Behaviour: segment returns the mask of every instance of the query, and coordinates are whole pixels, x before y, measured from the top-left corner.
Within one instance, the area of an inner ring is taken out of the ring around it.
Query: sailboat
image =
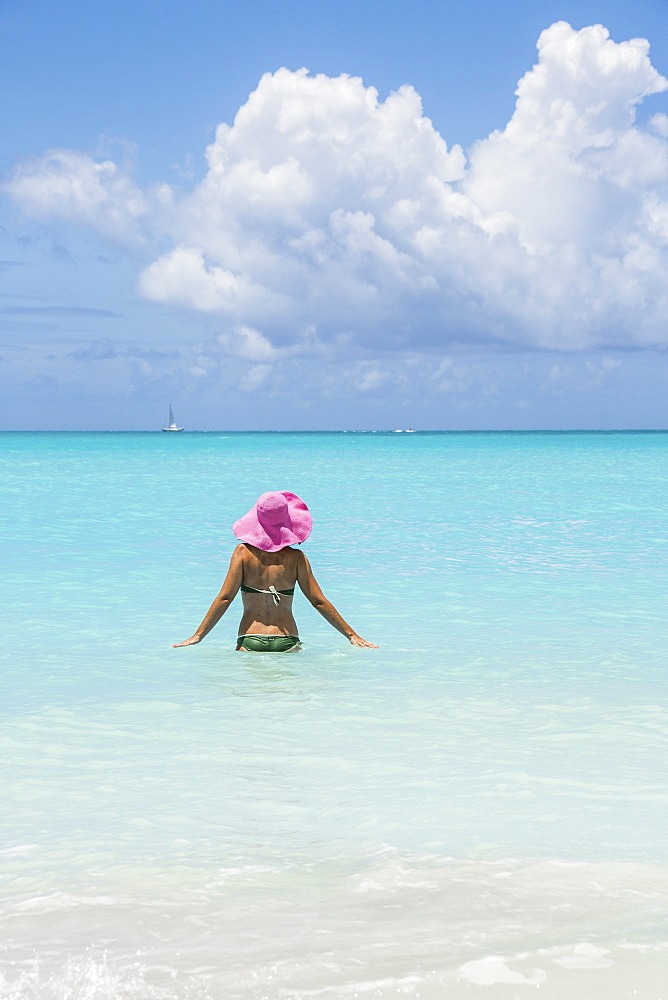
[[[164,431],[168,431],[173,432],[182,431],[185,429],[176,425],[174,418],[171,404],[170,403],[168,417],[162,429]]]

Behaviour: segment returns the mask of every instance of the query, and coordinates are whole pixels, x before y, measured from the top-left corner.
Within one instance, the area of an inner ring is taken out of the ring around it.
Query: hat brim
[[[283,524],[269,525],[261,521],[258,515],[257,504],[233,525],[233,533],[240,540],[268,552],[274,552],[294,544],[301,544],[310,535],[312,528],[312,518],[305,503],[294,494],[280,490],[288,502],[288,516]]]

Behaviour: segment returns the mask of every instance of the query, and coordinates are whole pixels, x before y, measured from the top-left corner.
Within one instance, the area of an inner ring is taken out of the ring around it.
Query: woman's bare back
[[[211,630],[225,613],[240,590],[242,594],[244,610],[238,633],[241,638],[284,636],[291,638],[299,645],[298,631],[292,612],[293,596],[280,591],[292,591],[297,583],[305,597],[316,610],[354,645],[377,648],[374,644],[363,639],[356,633],[324,595],[313,575],[308,559],[302,551],[287,546],[275,551],[266,551],[243,541],[234,550],[223,586],[193,636],[174,646],[184,646],[199,643]]]
[[[241,584],[243,605],[243,613],[239,628],[239,635],[250,634],[272,634],[298,636],[297,626],[292,613],[293,596],[280,591],[293,590],[297,582],[299,551],[287,547],[276,552],[266,552],[246,543],[241,543],[237,548],[241,555],[243,575]],[[247,592],[244,587],[260,592]],[[275,591],[276,595],[271,592],[270,587]]]

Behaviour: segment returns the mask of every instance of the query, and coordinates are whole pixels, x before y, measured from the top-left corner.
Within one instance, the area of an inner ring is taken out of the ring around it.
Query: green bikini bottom
[[[247,634],[238,637],[238,641],[237,650],[242,649],[258,652],[286,652],[299,647],[301,643],[299,637],[284,635],[260,635]]]

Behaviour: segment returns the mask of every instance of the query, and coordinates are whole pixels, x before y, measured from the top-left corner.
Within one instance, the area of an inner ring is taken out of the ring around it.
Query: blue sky
[[[1,427],[8,429],[155,429],[171,402],[181,423],[192,429],[482,428],[663,427],[668,426],[668,283],[668,23],[665,2],[623,2],[413,3],[222,2],[218,0],[4,1],[0,7],[3,196],[0,236]]]

